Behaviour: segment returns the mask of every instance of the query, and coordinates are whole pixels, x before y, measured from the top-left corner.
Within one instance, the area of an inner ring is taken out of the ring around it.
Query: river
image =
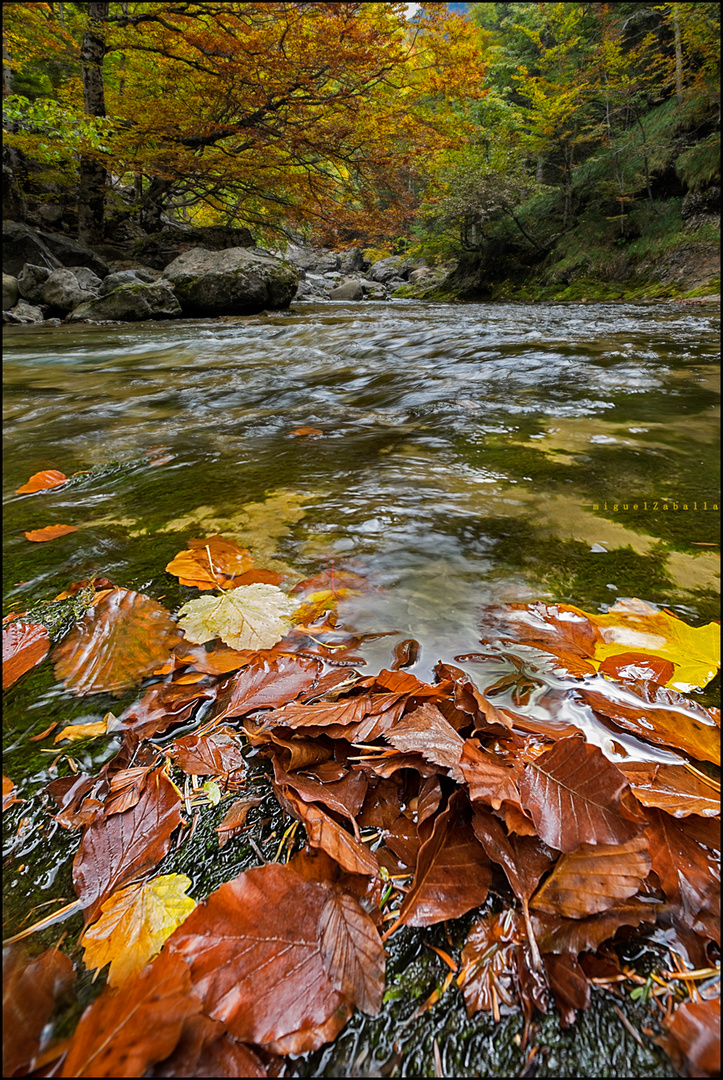
[[[369,674],[389,665],[394,644],[408,637],[421,643],[413,673],[428,680],[435,664],[478,648],[480,609],[502,602],[560,601],[599,613],[621,597],[639,597],[699,624],[718,616],[719,309],[681,304],[451,304],[398,301],[385,303],[298,303],[287,312],[240,319],[104,326],[12,327],[5,330],[4,536],[5,612],[50,599],[76,581],[100,574],[161,599],[172,611],[196,591],[180,587],[163,568],[190,538],[223,532],[252,550],[258,564],[284,572],[288,583],[332,567],[364,577],[365,589],[342,605],[343,620],[357,631],[380,635],[359,648]],[[63,832],[44,851],[32,817],[52,759],[26,740],[57,720],[98,718],[115,703],[106,695],[78,701],[55,685],[47,662],[6,694],[6,766],[29,804],[12,818],[31,823],[8,838],[13,865],[5,891],[14,923],[32,907],[68,891],[72,838]],[[50,468],[81,475],[61,489],[30,495],[13,493],[32,473]],[[23,533],[61,522],[78,530],[48,543],[30,543]],[[101,752],[82,751],[79,764],[93,769],[118,746],[112,742]]]

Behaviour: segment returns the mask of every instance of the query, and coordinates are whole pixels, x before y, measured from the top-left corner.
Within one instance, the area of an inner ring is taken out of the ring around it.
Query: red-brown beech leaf
[[[310,726],[319,727],[356,725],[370,715],[376,716],[389,710],[402,701],[399,694],[373,694],[369,693],[352,698],[343,699],[336,702],[323,702],[306,705],[298,705],[292,704],[271,713],[265,719],[266,726],[283,726],[297,728]],[[357,731],[352,731],[351,738],[357,738]]]
[[[385,977],[385,953],[377,928],[355,899],[347,893],[334,892],[327,901],[321,913],[319,924],[322,964],[333,986],[350,1002],[369,1015],[377,1015],[381,1007]]]
[[[510,604],[505,607],[487,608],[483,613],[481,623],[481,640],[483,644],[509,641],[539,648],[554,655],[588,658],[594,655],[596,645],[602,638],[599,630],[590,620],[585,613],[576,608],[560,604],[550,605],[538,602],[530,605]]]
[[[666,897],[675,908],[677,916],[685,926],[704,936],[720,940],[720,869],[712,852],[700,845],[691,833],[691,829],[700,819],[689,817],[682,820],[673,818],[658,809],[650,808],[645,811],[649,821],[648,840],[653,871],[657,874]],[[710,824],[710,819],[702,819]]]
[[[346,870],[350,873],[377,876],[379,867],[376,859],[367,847],[344,830],[336,821],[314,804],[308,804],[287,785],[273,785],[282,807],[288,808],[289,813],[302,822],[305,827],[309,844],[313,847],[320,847]]]
[[[2,648],[3,691],[14,684],[23,674],[42,661],[48,653],[50,645],[48,633],[45,627],[41,625],[14,620],[3,625]]]
[[[258,652],[250,665],[227,681],[220,689],[215,714],[216,719],[241,716],[260,708],[277,708],[292,701],[313,685],[321,669],[319,661],[298,656],[274,655],[268,650]]]
[[[713,1076],[720,1075],[720,1028],[721,1022],[720,997],[707,1000],[684,1002],[676,1008],[666,1026],[678,1047],[695,1071],[690,1071],[690,1076]]]
[[[417,827],[414,822],[404,815],[400,815],[393,824],[391,829],[386,832],[384,838],[385,845],[399,860],[401,864],[413,870],[416,865],[421,842]]]
[[[248,1046],[229,1035],[224,1024],[199,1013],[185,1019],[177,1046],[171,1055],[155,1067],[149,1075],[153,1077],[226,1077],[264,1078],[270,1075],[261,1058]]]
[[[530,836],[507,836],[501,822],[486,810],[476,808],[472,821],[473,829],[477,837],[483,845],[489,858],[502,866],[514,893],[521,902],[526,903],[537,886],[542,875],[551,867],[557,855],[545,847],[539,838]]]
[[[461,954],[460,969],[457,982],[462,987],[468,1018],[478,1011],[493,1011],[501,998],[511,1003],[517,999],[516,974],[517,959],[524,940],[525,931],[520,913],[511,908],[494,916],[485,915],[474,924],[469,933]]]
[[[175,740],[170,745],[167,752],[172,756],[176,765],[189,775],[224,776],[232,773],[234,780],[239,780],[246,764],[238,742],[231,735],[221,732],[214,732],[208,735],[189,735]]]
[[[124,988],[122,993],[114,993],[107,987],[96,1001],[85,1010],[74,1033],[60,1075],[64,1077],[136,1077],[145,1075],[148,1068],[171,1054],[178,1042],[185,1019],[200,1010],[201,1002],[193,995],[189,970],[181,958],[165,950]]]
[[[402,787],[398,778],[380,778],[372,777],[361,812],[357,819],[360,826],[382,829],[390,829],[399,816],[402,808]]]
[[[577,693],[597,713],[611,720],[618,726],[653,744],[682,750],[696,758],[720,764],[720,715],[717,709],[708,709],[674,689],[661,686],[647,679],[623,685],[611,684],[604,694],[582,686]]]
[[[571,918],[581,918],[604,911],[620,901],[633,896],[641,887],[650,870],[650,859],[647,849],[647,839],[643,836],[637,836],[623,844],[611,845],[594,845],[584,844],[575,852],[565,855],[560,859],[551,875],[532,898],[529,907]]]
[[[143,737],[150,738],[176,724],[182,723],[187,720],[200,700],[213,699],[216,693],[216,688],[197,684],[188,685],[171,682],[151,685],[136,702],[120,715],[119,727],[129,729]]]
[[[582,844],[620,844],[630,840],[640,832],[644,824],[642,818],[636,818],[620,799],[628,787],[626,777],[605,757],[600,749],[586,743],[582,735],[576,734],[557,741],[551,749],[526,766],[518,785],[523,807],[530,812],[541,839],[550,846],[564,852],[573,852]]]
[[[420,848],[414,880],[402,904],[397,925],[427,926],[448,919],[456,918],[485,902],[491,878],[491,867],[482,846],[475,836],[469,821],[470,813],[464,794],[458,790],[451,796],[448,806],[435,820],[432,835]]]
[[[720,790],[718,782],[698,772],[693,772],[685,766],[629,761],[618,765],[628,779],[636,799],[644,806],[656,806],[677,819],[695,814],[705,817],[720,817]]]
[[[334,988],[323,965],[319,927],[321,915],[333,891],[324,884],[306,881],[289,866],[268,864],[241,874],[212,893],[167,941],[166,948],[184,958],[189,967],[195,992],[202,998],[206,1015],[224,1022],[232,1036],[279,1053],[296,1054],[315,1050],[337,1035],[353,1011],[343,995]]]
[[[517,783],[522,771],[519,764],[510,767],[494,754],[481,748],[475,740],[467,739],[464,743],[463,751],[456,768],[449,773],[459,783],[466,783],[470,800],[485,803],[498,810],[504,801],[520,806],[520,798]]]
[[[675,666],[670,660],[648,654],[629,652],[606,657],[599,666],[599,672],[612,678],[632,681],[641,680],[651,680],[662,685],[666,684],[674,674]]]
[[[533,930],[540,949],[544,953],[569,953],[577,955],[588,950],[595,950],[605,941],[613,937],[621,926],[637,927],[642,923],[655,923],[658,905],[634,898],[617,904],[598,914],[581,919],[572,919],[535,912],[531,915]]]
[[[11,945],[3,948],[3,1076],[12,1077],[17,1070],[30,1068],[39,1049],[42,1031],[53,1012],[59,998],[67,996],[71,992],[75,976],[74,965],[69,958],[55,948],[49,949],[31,960],[20,945]]]
[[[181,800],[171,781],[161,772],[157,771],[148,778],[141,798],[131,809],[106,817],[96,818],[86,829],[73,863],[73,880],[77,895],[85,911],[86,926],[95,919],[102,903],[116,889],[153,869],[169,851],[171,835],[181,820]]]
[[[386,739],[397,749],[404,753],[418,752],[428,761],[446,768],[451,768],[459,762],[465,742],[432,703],[423,703],[411,712],[403,716],[385,735]]]
[[[362,807],[368,784],[367,776],[360,770],[344,771],[338,780],[323,782],[314,777],[297,773],[289,774],[279,767],[277,760],[274,758],[275,783],[290,787],[305,802],[318,802],[331,810],[341,814],[354,823]]]
[[[216,829],[219,841],[219,848],[224,847],[226,843],[244,827],[249,809],[259,805],[264,800],[260,797],[249,798],[236,800],[232,805]]]
[[[548,982],[561,1018],[561,1027],[566,1028],[575,1023],[577,1009],[588,1009],[591,999],[590,984],[583,970],[573,955],[552,955],[546,955],[544,961]]]
[[[142,594],[127,589],[115,589],[101,598],[76,625],[62,642],[54,648],[52,655],[56,678],[65,682],[66,687],[79,696],[101,692],[120,693],[140,682],[166,659],[180,635],[167,610],[156,601]]]

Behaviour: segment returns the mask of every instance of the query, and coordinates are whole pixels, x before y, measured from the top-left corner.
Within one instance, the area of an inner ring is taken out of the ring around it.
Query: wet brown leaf
[[[637,927],[643,923],[655,923],[659,905],[634,898],[615,904],[601,913],[580,919],[574,919],[534,912],[531,916],[535,937],[542,953],[568,953],[575,954],[596,949],[605,941],[613,937],[621,926]]]
[[[306,881],[289,866],[270,864],[247,871],[215,891],[197,908],[166,944],[173,954],[184,958],[189,967],[195,992],[203,999],[205,1012],[213,1019],[222,1019],[234,1037],[283,1054],[311,1052],[336,1036],[352,1012],[343,994],[334,989],[323,965],[319,923],[332,889],[320,883]]]
[[[544,961],[548,982],[561,1018],[561,1025],[563,1029],[575,1023],[577,1009],[584,1010],[590,1007],[591,995],[590,984],[584,971],[572,954],[560,955],[551,954],[544,957]]]
[[[720,874],[719,865],[712,852],[701,846],[691,830],[697,820],[713,824],[710,820],[691,817],[676,819],[662,811],[652,807],[645,811],[649,822],[648,839],[652,868],[657,874],[666,897],[675,908],[677,916],[685,926],[704,936],[720,940]]]
[[[313,847],[320,847],[346,870],[350,873],[375,876],[379,873],[377,860],[368,848],[344,830],[336,821],[314,804],[305,803],[302,798],[286,785],[275,785],[275,790],[282,805],[286,804],[290,813],[304,824],[309,844]]]
[[[461,954],[460,969],[457,982],[462,987],[468,1018],[480,1011],[499,1011],[499,1001],[509,1004],[515,1003],[518,997],[515,982],[517,959],[524,940],[524,929],[520,912],[509,909],[494,916],[485,915],[474,924],[469,933]]]
[[[578,693],[595,712],[606,717],[622,728],[653,744],[680,749],[699,759],[720,764],[720,715],[718,710],[707,709],[673,689],[662,687],[656,683],[645,680],[619,687],[612,684],[605,694],[582,687]]]
[[[707,817],[720,817],[720,787],[717,782],[697,771],[693,772],[685,766],[648,763],[630,761],[622,763],[618,766],[628,779],[633,793],[643,806],[657,806],[673,817],[681,818],[695,814]]]
[[[673,675],[676,667],[670,660],[648,654],[628,652],[610,656],[603,660],[599,668],[599,672],[611,678],[630,681],[649,680],[662,685],[668,682]]]
[[[601,912],[637,893],[649,872],[651,863],[647,848],[647,841],[644,836],[637,836],[623,844],[610,845],[600,844],[583,844],[577,851],[565,855],[560,859],[551,875],[533,897],[530,903],[531,908],[571,918],[581,918]]]
[[[432,835],[420,848],[414,879],[401,907],[398,925],[427,926],[447,919],[456,918],[483,903],[486,898],[491,878],[491,868],[482,846],[476,838],[469,822],[470,812],[462,792],[456,792],[450,799],[448,806],[435,820]]]
[[[521,765],[517,763],[511,768],[496,755],[481,748],[478,742],[468,739],[464,743],[463,752],[456,767],[449,774],[460,783],[466,783],[471,801],[485,803],[498,810],[504,801],[520,805],[520,796],[517,783],[522,773]]]
[[[36,530],[27,531],[23,533],[27,540],[34,542],[45,542],[50,541],[79,530],[76,526],[61,524],[55,524]]]
[[[149,738],[166,731],[172,725],[185,722],[201,700],[213,699],[217,692],[215,687],[196,684],[187,685],[171,682],[152,685],[144,693],[141,698],[122,713],[119,719],[119,726]]]
[[[253,807],[260,805],[264,799],[260,797],[251,797],[237,800],[233,803],[216,829],[219,840],[219,848],[224,847],[226,843],[244,827],[248,811]]]
[[[20,945],[10,945],[3,948],[3,1076],[12,1077],[17,1070],[30,1068],[39,1049],[42,1031],[55,1009],[57,1000],[70,996],[75,978],[74,965],[68,956],[52,948],[31,959]]]
[[[56,677],[78,696],[101,692],[120,693],[138,683],[165,660],[179,637],[176,626],[164,606],[144,595],[127,589],[117,589],[110,592],[88,611],[60,644],[56,645],[51,656]]]
[[[643,818],[638,818],[623,804],[621,797],[628,787],[626,778],[602,753],[596,746],[586,744],[582,736],[577,734],[557,741],[552,748],[527,766],[518,783],[522,806],[530,812],[541,839],[552,847],[564,852],[573,852],[582,844],[611,844],[624,843],[638,834],[643,826]]]
[[[184,1022],[179,1041],[172,1055],[156,1066],[149,1075],[156,1077],[228,1077],[263,1078],[269,1075],[265,1064],[250,1047],[229,1035],[224,1024],[200,1013],[187,1018]]]
[[[666,1026],[681,1052],[694,1068],[693,1076],[720,1075],[720,998],[715,998],[710,1000],[684,1002],[676,1008]]]
[[[322,964],[332,984],[347,1000],[369,1015],[377,1015],[381,1007],[385,972],[385,953],[379,934],[373,922],[353,897],[345,893],[332,893],[321,912],[319,927]]]
[[[201,1001],[193,994],[189,970],[181,958],[164,950],[156,960],[125,986],[123,993],[114,993],[108,987],[83,1014],[73,1035],[60,1075],[64,1077],[142,1077],[148,1068],[171,1054],[178,1042],[185,1019],[200,1010]]]
[[[47,629],[41,625],[14,620],[3,625],[2,656],[3,690],[9,688],[26,672],[41,662],[49,651],[50,643]]]
[[[214,732],[207,735],[189,735],[175,740],[168,746],[167,751],[177,766],[190,775],[200,775],[218,777],[232,776],[235,783],[241,779],[246,764],[238,741],[230,735],[222,732]]]
[[[490,860],[502,866],[515,895],[523,904],[527,902],[537,886],[542,875],[550,869],[557,855],[545,847],[537,837],[523,836],[507,836],[501,822],[486,810],[476,808],[472,819],[473,831],[483,845]]]
[[[464,745],[464,741],[436,707],[429,703],[423,703],[411,712],[403,716],[384,737],[398,750],[405,753],[418,752],[428,761],[446,768],[452,768],[459,762]]]
[[[321,670],[321,664],[316,660],[295,656],[275,655],[269,650],[257,652],[252,663],[227,681],[219,690],[218,703],[214,714],[216,719],[241,716],[260,708],[276,709],[292,701],[313,686]]]
[[[44,470],[37,473],[33,474],[27,482],[16,490],[16,493],[33,493],[42,490],[46,490],[54,488],[66,483],[68,476],[57,470]]]
[[[96,818],[86,829],[73,863],[73,880],[78,897],[84,909],[86,925],[96,918],[103,900],[125,883],[153,869],[169,850],[171,834],[181,822],[180,799],[173,785],[163,773],[157,771],[149,777],[141,798],[131,809],[105,818]]]
[[[313,776],[288,773],[279,766],[278,762],[274,758],[274,769],[276,783],[292,789],[306,803],[317,802],[355,822],[364,801],[368,784],[366,775],[359,770],[343,771],[344,775],[336,780],[320,780]]]

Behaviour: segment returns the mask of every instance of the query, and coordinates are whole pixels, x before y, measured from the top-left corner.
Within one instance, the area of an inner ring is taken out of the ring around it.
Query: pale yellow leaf
[[[186,875],[170,874],[160,876],[144,884],[136,884],[120,890],[103,903],[100,918],[86,930],[81,940],[85,953],[84,959],[87,969],[100,968],[111,962],[107,981],[111,987],[119,987],[138,974],[161,949],[165,941],[195,908],[196,902],[185,894],[192,882]]]
[[[265,584],[254,584],[230,590],[220,596],[207,596],[192,600],[185,604],[179,612],[179,623],[188,641],[200,644],[219,637],[228,646],[237,650],[270,648],[286,633],[298,604],[276,586]]]
[[[64,740],[68,740],[72,741],[80,739],[99,736],[108,732],[108,725],[105,717],[102,720],[85,724],[68,725],[55,735],[54,744]]]

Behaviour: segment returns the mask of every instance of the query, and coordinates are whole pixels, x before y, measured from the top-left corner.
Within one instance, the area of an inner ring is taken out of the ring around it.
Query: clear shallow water
[[[233,534],[258,556],[299,576],[333,564],[362,574],[376,590],[353,605],[355,626],[416,637],[423,646],[417,673],[428,674],[435,661],[475,647],[477,611],[482,603],[546,598],[599,607],[627,594],[674,606],[693,621],[712,617],[718,585],[717,500],[719,325],[717,308],[692,311],[680,305],[460,305],[401,302],[385,304],[298,304],[288,313],[239,320],[9,331],[5,337],[6,601],[17,607],[51,595],[94,570],[158,594],[174,588],[162,567],[190,537],[220,531]],[[56,493],[17,497],[12,491],[38,469],[95,470],[113,461],[124,463]],[[44,545],[29,545],[22,532],[58,521],[79,526],[79,532]],[[389,655],[389,639],[371,647],[370,664]],[[158,468],[147,466],[147,452],[174,457]],[[294,436],[294,429],[310,425],[323,434]]]
[[[96,573],[159,598],[173,611],[197,592],[180,586],[163,568],[190,538],[223,532],[251,549],[260,564],[286,571],[288,583],[333,566],[362,575],[369,589],[346,604],[341,615],[354,629],[387,634],[359,647],[369,674],[389,665],[395,643],[411,636],[422,644],[414,673],[429,679],[436,662],[479,650],[479,613],[488,604],[542,600],[567,602],[595,612],[627,595],[670,608],[696,624],[718,615],[717,531],[719,311],[674,305],[458,305],[400,303],[296,305],[288,313],[237,320],[98,327],[18,328],[5,331],[4,558],[5,610],[23,610]],[[74,895],[69,869],[80,835],[59,829],[43,786],[72,767],[93,773],[118,750],[119,738],[90,739],[63,751],[48,738],[30,743],[51,724],[100,719],[138,696],[74,698],[54,683],[51,664],[43,663],[5,694],[6,764],[24,800],[6,814],[6,912],[13,931]],[[377,1038],[394,1043],[415,1002],[387,1006],[378,1022],[357,1016],[338,1043],[296,1066],[300,1075],[324,1075],[342,1075]],[[559,1055],[568,1040],[570,1056],[540,1075],[596,1075],[612,1061],[610,1015],[597,1022],[594,1008],[569,1032],[550,1031]],[[513,1064],[500,1058],[500,1032],[477,1018],[465,1028],[459,1000],[439,1023],[440,1046],[475,1045],[466,1074],[513,1075]],[[220,856],[211,820],[168,868],[189,873],[201,896],[257,860],[250,847],[233,867]],[[33,473],[47,468],[91,472],[59,490],[21,497],[13,492]],[[403,941],[389,971],[415,971],[425,988],[431,956],[418,934]],[[626,1041],[617,1075],[674,1075],[670,1069]],[[610,732],[565,701],[556,721],[576,724],[613,759]],[[45,544],[30,544],[22,533],[58,522],[75,525],[79,531]],[[278,823],[270,794],[265,827],[254,826],[256,840],[272,859]],[[530,695],[529,716],[548,721],[544,698],[559,681],[540,671],[542,685]],[[78,917],[32,939],[47,945],[81,929]],[[427,1015],[419,1020],[418,1054],[429,1060],[432,1035]],[[502,661],[485,672],[490,683],[509,673]],[[635,753],[635,739],[620,734],[622,753]],[[423,1068],[411,1054],[402,1074]],[[508,1042],[521,1025],[512,1017]],[[306,426],[322,434],[293,435]],[[478,680],[481,668],[462,664]],[[508,1059],[520,1067],[511,1041]]]

